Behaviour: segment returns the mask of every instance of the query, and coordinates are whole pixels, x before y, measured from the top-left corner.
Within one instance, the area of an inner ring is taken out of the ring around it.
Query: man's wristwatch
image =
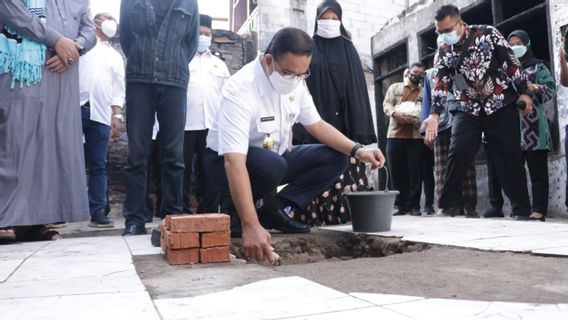
[[[122,114],[115,114],[111,117],[114,119],[118,119],[122,121],[124,120],[124,118]]]
[[[351,158],[352,157],[355,157],[356,152],[360,149],[363,148],[363,145],[359,143],[356,143],[352,149],[350,153]]]

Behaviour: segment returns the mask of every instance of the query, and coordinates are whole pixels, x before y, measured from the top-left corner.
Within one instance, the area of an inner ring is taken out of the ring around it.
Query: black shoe
[[[263,206],[258,212],[261,225],[266,229],[274,229],[282,232],[291,234],[306,233],[310,233],[310,226],[296,221],[292,219],[285,213],[283,209],[269,208]]]
[[[461,208],[457,207],[450,207],[452,208],[448,208],[442,209],[440,214],[436,216],[445,217],[453,217],[461,215],[465,215],[465,214]]]
[[[161,246],[161,231],[159,227],[155,228],[152,228],[151,233],[151,242],[152,246],[159,247]]]
[[[435,214],[435,210],[433,206],[431,205],[427,205],[429,206],[425,206],[425,211],[427,215],[431,215]]]
[[[410,213],[411,216],[421,216],[422,214],[420,210],[421,209],[412,209]]]
[[[89,225],[89,227],[98,228],[112,228],[114,227],[114,223],[108,219],[107,215],[106,217],[105,209],[101,209],[97,211],[92,215]]]
[[[527,221],[531,220],[531,217],[527,215],[513,215],[513,220],[520,221]]]
[[[486,211],[483,215],[484,218],[503,218],[504,216],[502,209],[494,208],[496,207],[492,207]]]
[[[145,228],[141,226],[133,225],[127,225],[122,235],[123,236],[127,236],[142,235],[147,234],[147,232]]]
[[[408,214],[408,212],[403,210],[399,210],[401,209],[397,210],[397,211],[393,213],[393,216],[402,216]]]

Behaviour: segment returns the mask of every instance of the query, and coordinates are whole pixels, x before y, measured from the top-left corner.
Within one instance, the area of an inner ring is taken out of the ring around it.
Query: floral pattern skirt
[[[294,219],[303,223],[315,226],[342,224],[350,221],[350,216],[344,195],[345,192],[356,191],[367,191],[371,190],[368,185],[368,180],[366,174],[366,164],[354,158],[350,158],[350,165],[346,172],[339,177],[328,189],[314,199],[310,205],[302,212],[293,214]]]

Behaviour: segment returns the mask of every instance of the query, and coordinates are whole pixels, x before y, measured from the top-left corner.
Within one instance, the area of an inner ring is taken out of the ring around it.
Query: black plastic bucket
[[[390,231],[391,227],[394,203],[398,191],[369,191],[367,192],[355,192],[345,193],[348,208],[351,216],[353,231],[365,233]]]

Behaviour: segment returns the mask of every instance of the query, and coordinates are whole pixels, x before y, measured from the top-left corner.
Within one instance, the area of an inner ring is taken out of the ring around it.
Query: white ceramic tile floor
[[[22,263],[23,260],[3,260],[5,261],[0,261],[0,287],[1,289],[2,282],[6,280],[12,272],[14,272],[18,266]]]
[[[292,318],[286,318],[286,320],[344,320],[349,319],[353,320],[374,319],[399,320],[413,320],[413,319],[395,312],[386,309],[381,307],[372,307],[370,308],[365,308],[345,311],[326,313],[316,315],[296,317]]]
[[[369,307],[373,305],[335,290],[299,277],[287,277],[262,281],[225,291],[191,298],[165,299],[159,299],[154,301],[164,319],[229,319],[233,320],[240,319],[250,320],[255,319],[274,319],[313,315],[324,313]]]
[[[378,306],[382,306],[394,304],[403,303],[421,300],[426,299],[422,297],[399,295],[386,294],[364,293],[348,293],[350,295],[357,298],[371,303]]]
[[[568,224],[558,223],[549,223],[527,222],[507,220],[454,218],[393,216],[392,228],[390,232],[373,233],[369,234],[387,237],[399,237],[405,241],[426,243],[498,251],[530,252],[536,250],[547,249],[546,254],[568,255]],[[324,229],[346,232],[352,232],[352,227],[348,225],[325,227]]]
[[[565,246],[561,247],[556,247],[544,249],[534,250],[531,252],[534,254],[540,255],[555,256],[568,256],[568,246]]]

